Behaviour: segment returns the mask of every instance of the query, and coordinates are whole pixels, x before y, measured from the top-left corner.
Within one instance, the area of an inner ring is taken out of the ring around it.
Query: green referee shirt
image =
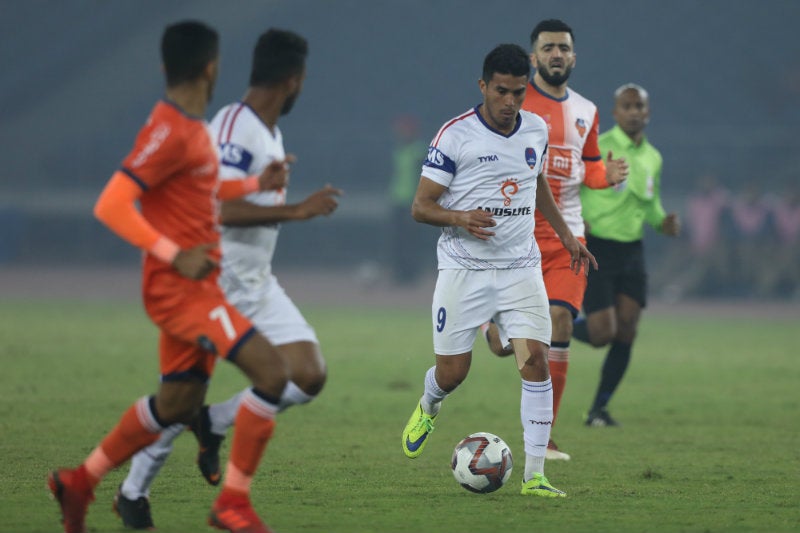
[[[618,125],[598,137],[599,146],[604,158],[610,150],[615,158],[625,158],[629,166],[629,173],[626,181],[619,185],[603,189],[593,189],[581,186],[582,217],[590,226],[589,233],[596,237],[623,242],[633,242],[641,239],[643,235],[643,225],[646,221],[659,232],[666,215],[660,201],[660,184],[662,165],[662,155],[644,138],[638,147]]]

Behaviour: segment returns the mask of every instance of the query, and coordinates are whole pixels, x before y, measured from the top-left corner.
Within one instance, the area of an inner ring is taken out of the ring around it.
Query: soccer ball
[[[451,465],[455,479],[467,490],[477,493],[491,493],[503,486],[510,476],[512,469],[512,454],[507,444],[499,437],[493,434],[484,432],[478,432],[470,435],[459,442],[453,452]]]

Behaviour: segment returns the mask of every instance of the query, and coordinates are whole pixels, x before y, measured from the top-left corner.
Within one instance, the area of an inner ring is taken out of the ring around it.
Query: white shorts
[[[544,285],[540,266],[515,269],[469,270],[448,269],[439,271],[433,298],[432,311],[434,352],[438,355],[454,355],[471,352],[479,326],[492,319],[509,338],[530,339],[539,341],[549,346],[551,338],[551,323],[548,300]]]
[[[233,305],[252,322],[256,329],[261,333],[274,345],[282,345],[297,342],[306,341],[319,344],[314,329],[310,326],[293,302],[288,296],[274,275],[270,275],[268,280],[256,291],[239,288],[231,289],[222,284],[229,302]]]

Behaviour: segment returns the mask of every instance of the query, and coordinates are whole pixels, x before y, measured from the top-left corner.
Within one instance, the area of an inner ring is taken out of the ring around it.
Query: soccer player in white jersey
[[[598,144],[599,116],[596,105],[568,86],[568,80],[576,61],[573,32],[570,26],[558,19],[548,19],[537,23],[530,35],[532,65],[535,69],[522,108],[539,115],[548,123],[549,143],[544,173],[562,215],[573,233],[585,245],[584,224],[581,212],[580,189],[585,186],[594,189],[607,188],[623,181],[629,172],[627,162],[610,154],[604,163]],[[557,419],[561,399],[566,386],[573,321],[580,311],[587,284],[587,276],[577,276],[569,270],[569,258],[558,237],[541,214],[536,212],[535,238],[542,254],[542,273],[550,304],[552,335],[548,359],[554,399],[554,428]],[[489,323],[482,327],[492,351],[501,356],[511,355],[513,349],[500,339],[507,337],[495,324]],[[570,460],[570,455],[560,450],[551,437],[548,444],[547,459]]]
[[[544,459],[552,422],[552,390],[547,361],[551,330],[548,302],[541,274],[541,256],[534,237],[534,209],[539,209],[555,230],[570,255],[571,266],[577,273],[595,263],[594,258],[572,234],[560,213],[542,171],[548,141],[547,126],[540,116],[521,110],[531,69],[527,53],[516,44],[498,45],[485,57],[480,85],[483,103],[446,123],[432,140],[412,207],[412,215],[417,221],[442,227],[437,250],[439,269],[432,305],[435,364],[425,374],[423,394],[402,434],[402,447],[407,457],[417,458],[426,446],[443,399],[466,378],[471,362],[473,346],[478,327],[492,318],[507,332],[513,346],[521,379],[521,418],[526,459],[521,494],[563,498],[566,493],[553,487],[544,475]]]
[[[296,205],[285,205],[285,189],[275,192],[253,193],[240,200],[222,202],[220,211],[222,252],[220,284],[229,300],[270,340],[289,363],[291,378],[281,396],[279,410],[311,401],[322,389],[326,376],[326,368],[315,333],[283,289],[271,271],[271,263],[279,233],[279,223],[330,214],[336,209],[341,191],[327,185]],[[255,48],[249,87],[242,100],[222,108],[209,125],[221,151],[220,179],[237,179],[261,170],[272,161],[286,159],[281,131],[278,126],[279,117],[288,113],[303,88],[307,41],[297,34],[282,30],[271,29],[260,36]],[[131,470],[115,497],[115,508],[127,528],[144,529],[153,528],[149,502],[149,486],[172,450],[172,442],[183,429],[184,425],[174,425],[163,432],[161,438],[133,458]],[[241,392],[223,403],[204,407],[191,428],[200,443],[198,464],[206,480],[215,486],[220,481],[219,448],[226,431],[233,423],[240,399]],[[233,447],[242,445],[234,439]]]

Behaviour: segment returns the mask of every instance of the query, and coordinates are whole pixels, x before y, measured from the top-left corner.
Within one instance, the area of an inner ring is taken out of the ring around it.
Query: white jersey
[[[482,118],[477,107],[445,123],[431,143],[422,171],[423,176],[447,188],[438,201],[445,209],[462,210],[483,209],[492,213],[497,226],[488,228],[496,234],[485,241],[471,235],[461,227],[444,227],[439,239],[437,252],[439,269],[463,269],[476,270],[521,268],[539,265],[541,257],[533,232],[537,182],[547,150],[548,135],[546,123],[538,115],[520,110],[516,128],[507,136],[490,127]]]
[[[259,175],[271,161],[285,159],[282,135],[276,124],[272,132],[248,105],[238,102],[224,107],[216,114],[210,125],[221,152],[220,179],[240,179],[248,175]],[[222,259],[220,285],[227,291],[241,289],[248,291],[257,291],[264,288],[271,279],[271,264],[278,238],[279,224],[238,227],[222,226],[221,231]],[[279,191],[264,191],[252,193],[244,197],[245,201],[264,206],[284,205],[287,192],[283,189]]]

